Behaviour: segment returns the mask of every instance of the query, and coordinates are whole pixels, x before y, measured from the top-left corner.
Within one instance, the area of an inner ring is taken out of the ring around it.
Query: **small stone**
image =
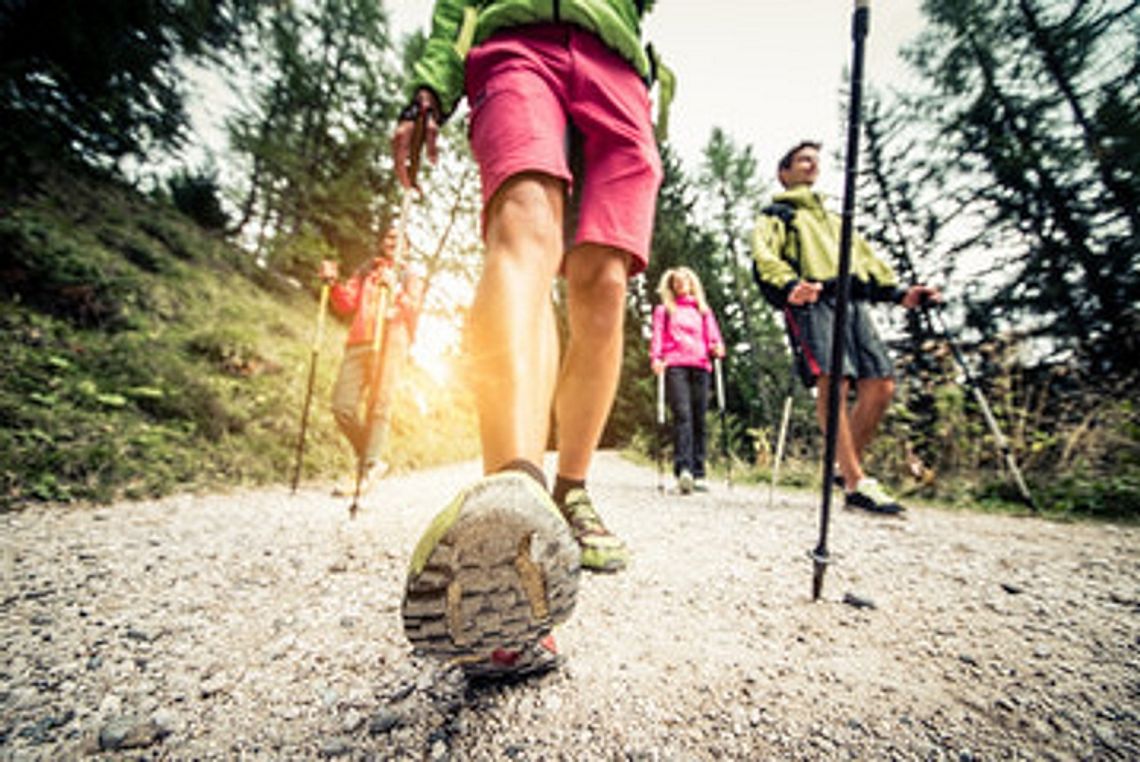
[[[860,596],[850,592],[846,592],[843,597],[842,601],[846,604],[858,609],[877,609],[876,605],[871,599]]]
[[[323,741],[320,747],[319,753],[321,757],[328,758],[343,756],[351,753],[351,747],[345,739],[341,738],[334,738]]]
[[[164,737],[173,733],[178,729],[181,723],[179,715],[170,709],[162,708],[152,713],[151,720],[160,733]]]
[[[160,740],[168,734],[152,720],[140,720],[135,717],[121,717],[109,721],[99,732],[99,746],[101,750],[113,750],[147,748]]]
[[[383,735],[400,726],[403,722],[402,716],[398,713],[387,709],[383,709],[376,714],[369,720],[368,727],[368,731],[371,736]]]
[[[152,642],[158,639],[163,633],[160,631],[153,632],[134,627],[130,627],[125,634],[126,638],[140,642]]]

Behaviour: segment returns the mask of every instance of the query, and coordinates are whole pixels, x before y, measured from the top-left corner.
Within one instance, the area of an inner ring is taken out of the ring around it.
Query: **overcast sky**
[[[852,0],[658,0],[654,11],[646,18],[646,36],[677,75],[678,85],[670,121],[670,141],[690,170],[696,170],[701,150],[715,125],[724,128],[738,144],[752,144],[766,178],[772,177],[775,162],[787,147],[806,137],[823,140],[828,162],[835,148],[845,143],[844,130],[838,119],[843,73],[851,58]],[[870,33],[866,45],[866,82],[882,89],[905,78],[906,71],[896,54],[900,46],[914,38],[920,30],[919,0],[872,0]],[[432,3],[427,0],[385,0],[396,35],[429,26]],[[842,188],[841,167],[827,165],[821,175],[820,188],[837,195]]]

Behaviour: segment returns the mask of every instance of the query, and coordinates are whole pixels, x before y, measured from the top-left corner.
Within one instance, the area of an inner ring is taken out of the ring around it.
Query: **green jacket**
[[[648,84],[655,78],[660,82],[658,135],[664,137],[667,109],[673,93],[674,77],[649,46],[642,48],[640,18],[653,7],[654,0],[436,0],[433,12],[431,32],[422,58],[414,65],[408,89],[409,97],[424,86],[436,93],[445,118],[453,112],[464,91],[464,60],[470,48],[483,42],[495,32],[524,24],[557,21],[572,23],[593,32],[609,47],[626,59]]]
[[[775,195],[773,202],[791,207],[795,211],[789,226],[777,214],[765,213],[758,219],[752,238],[755,275],[769,300],[782,308],[788,294],[798,281],[806,280],[826,283],[838,278],[841,229],[841,216],[825,209],[822,199],[805,184]],[[877,301],[899,301],[905,291],[899,288],[895,274],[888,264],[876,256],[867,242],[855,232],[853,236],[850,268],[853,297]]]

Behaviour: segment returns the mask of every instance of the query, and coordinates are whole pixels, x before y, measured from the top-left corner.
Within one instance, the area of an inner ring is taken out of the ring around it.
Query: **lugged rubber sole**
[[[488,659],[497,649],[524,650],[548,634],[552,627],[568,619],[575,604],[580,568],[579,549],[567,526],[544,491],[528,475],[505,473],[487,477],[465,492],[436,517],[415,551],[402,606],[404,631],[418,653],[463,664]]]

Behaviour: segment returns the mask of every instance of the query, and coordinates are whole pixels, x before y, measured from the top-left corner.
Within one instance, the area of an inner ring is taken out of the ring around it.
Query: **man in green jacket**
[[[826,433],[827,406],[834,300],[838,274],[841,217],[825,209],[820,195],[811,191],[819,172],[819,143],[805,141],[790,149],[779,161],[777,177],[785,189],[759,219],[752,238],[756,277],[769,301],[784,311],[790,341],[796,349],[798,369],[807,385],[818,384],[817,415],[821,429]],[[881,514],[900,514],[904,508],[875,480],[864,473],[861,460],[894,394],[893,366],[870,318],[869,302],[891,302],[912,309],[927,301],[936,302],[941,298],[938,290],[921,284],[900,287],[890,266],[877,257],[864,239],[856,234],[851,242],[851,298],[846,324],[836,455],[846,495],[845,505]],[[856,401],[849,411],[846,401],[851,377],[855,379]]]
[[[485,263],[469,315],[470,373],[479,412],[484,477],[435,518],[414,552],[403,609],[405,631],[419,651],[461,662],[471,672],[494,674],[539,669],[551,663],[549,629],[571,615],[579,568],[613,572],[626,566],[629,550],[603,524],[586,489],[587,471],[613,401],[620,372],[625,291],[629,277],[642,271],[647,263],[656,195],[662,173],[651,120],[648,82],[664,71],[640,40],[640,20],[653,0],[436,0],[429,40],[410,77],[410,101],[392,138],[396,172],[404,187],[411,186],[408,168],[415,119],[427,113],[427,157],[434,162],[438,127],[465,94],[470,108],[468,135],[481,174]],[[560,363],[551,284],[559,275],[565,279],[570,337]],[[547,493],[543,459],[552,405],[557,428],[558,462],[554,488]]]

